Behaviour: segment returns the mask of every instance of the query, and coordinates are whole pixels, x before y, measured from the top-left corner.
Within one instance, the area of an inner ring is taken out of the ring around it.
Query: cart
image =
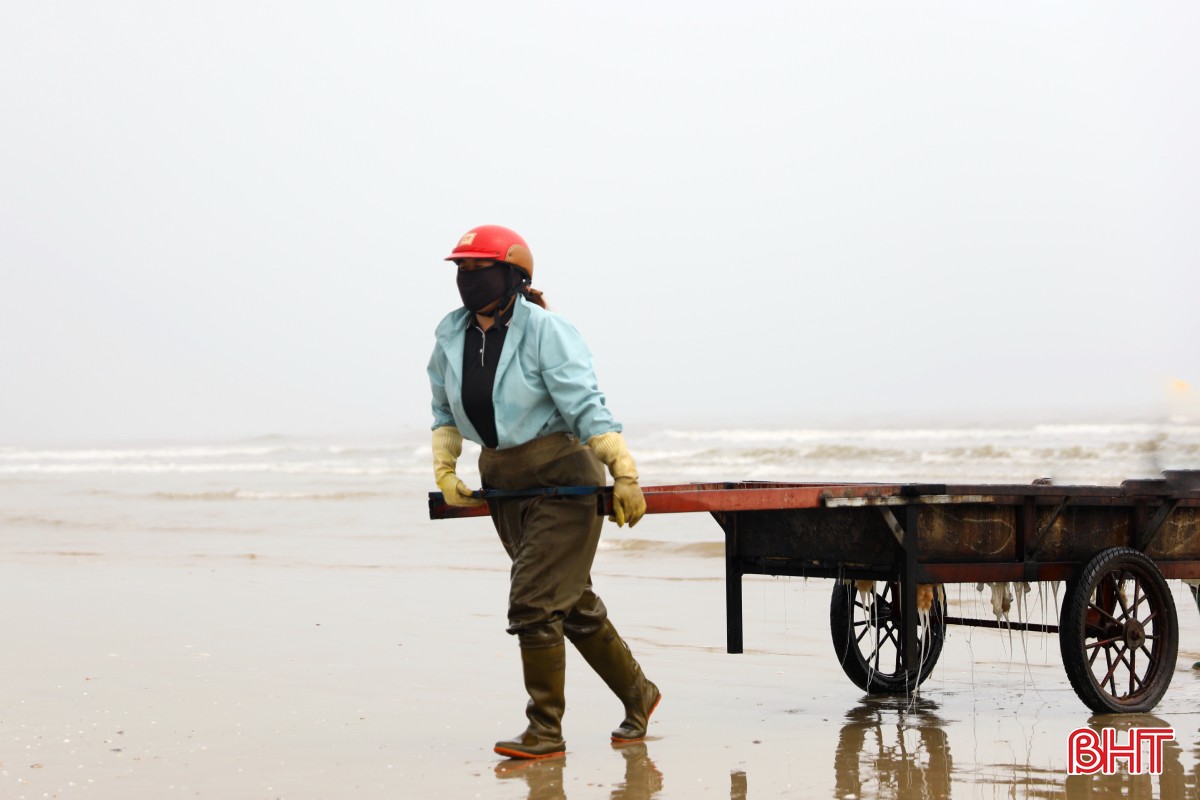
[[[829,624],[835,653],[847,677],[870,694],[908,694],[930,675],[940,655],[947,624],[1057,633],[1065,670],[1076,695],[1096,713],[1145,712],[1157,705],[1170,685],[1178,650],[1178,618],[1167,579],[1200,579],[1200,471],[1168,471],[1160,480],[1130,480],[1116,486],[990,485],[735,482],[643,487],[648,513],[708,512],[719,522],[725,537],[727,651],[743,651],[741,577],[748,574],[834,578]],[[1066,587],[1057,625],[947,616],[943,585],[959,583],[1012,585],[1061,580]],[[598,513],[609,513],[612,494],[602,487],[567,487],[522,493],[489,491],[486,496],[596,494]],[[429,494],[432,519],[487,515],[487,508],[447,507],[439,493]]]

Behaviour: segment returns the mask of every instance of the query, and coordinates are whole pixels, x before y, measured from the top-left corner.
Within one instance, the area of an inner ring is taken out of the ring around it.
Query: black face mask
[[[512,287],[511,268],[506,264],[496,264],[490,267],[470,271],[459,270],[457,274],[457,284],[464,306],[474,312],[478,312],[493,302],[504,297]]]

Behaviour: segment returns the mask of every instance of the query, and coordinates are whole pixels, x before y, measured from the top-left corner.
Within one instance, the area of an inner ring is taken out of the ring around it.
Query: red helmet
[[[533,264],[532,255],[524,239],[511,229],[495,225],[483,225],[472,229],[462,236],[451,254],[445,260],[451,261],[467,258],[490,259],[506,262],[523,270],[532,280]]]

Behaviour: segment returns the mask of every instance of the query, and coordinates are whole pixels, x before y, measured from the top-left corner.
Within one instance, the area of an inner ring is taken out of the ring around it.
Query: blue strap
[[[482,498],[510,498],[546,496],[550,497],[561,496],[578,496],[600,494],[610,491],[610,487],[604,486],[575,486],[573,487],[549,487],[513,490],[491,489],[476,490],[471,493],[473,497]]]

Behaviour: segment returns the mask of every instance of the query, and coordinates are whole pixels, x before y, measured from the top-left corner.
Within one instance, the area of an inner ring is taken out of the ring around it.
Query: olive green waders
[[[598,544],[603,518],[597,512],[595,496],[539,497],[489,500],[493,523],[511,561],[508,630],[519,638],[528,701],[526,713],[529,723],[522,735],[496,743],[495,752],[514,758],[544,758],[565,752],[560,720],[565,709],[564,681],[565,665],[564,637],[569,639],[625,706],[626,718],[613,734],[614,741],[635,740],[644,736],[648,719],[661,696],[655,686],[646,680],[628,647],[608,621],[606,607],[592,589],[590,571]],[[484,487],[511,490],[552,487],[604,485],[604,469],[592,452],[569,433],[551,434],[510,449],[484,449],[478,462]]]

